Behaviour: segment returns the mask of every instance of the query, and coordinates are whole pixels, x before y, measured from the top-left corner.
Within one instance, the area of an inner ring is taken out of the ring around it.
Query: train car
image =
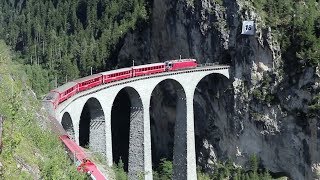
[[[74,158],[74,160],[76,160],[77,169],[79,172],[86,173],[91,176],[92,179],[99,180],[104,180],[106,179],[104,175],[102,174],[94,163],[90,161],[85,153],[80,146],[79,146],[72,140],[66,135],[62,135],[60,136],[59,137],[61,141],[62,141],[66,148],[69,154],[69,157]]]
[[[103,76],[103,83],[108,83],[121,80],[129,78],[133,77],[132,76],[132,69],[130,68],[123,68],[115,70],[99,73]]]
[[[50,102],[50,103],[53,107],[55,110],[57,106],[58,106],[59,102],[59,93],[51,91],[45,96],[44,101],[46,102]]]
[[[78,79],[73,81],[74,82],[78,84],[78,92],[84,91],[100,85],[102,84],[103,80],[102,75],[100,74],[95,74],[93,75],[92,75]]]
[[[194,59],[181,59],[177,60],[173,60],[167,61],[165,63],[167,72],[168,71],[173,71],[182,69],[195,68],[197,67],[197,61]]]
[[[58,93],[58,104],[59,104],[72,96],[78,92],[78,84],[75,82],[69,82],[53,90],[50,91],[53,92]]]
[[[133,74],[133,78],[134,77],[140,76],[153,74],[157,73],[161,73],[165,71],[165,64],[163,63],[152,63],[154,64],[149,64],[137,66],[132,67]]]

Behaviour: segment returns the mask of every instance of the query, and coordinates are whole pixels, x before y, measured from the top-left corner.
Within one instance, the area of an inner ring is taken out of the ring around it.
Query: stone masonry
[[[150,128],[150,114],[149,109],[150,105],[151,95],[155,87],[161,82],[165,80],[170,79],[177,82],[181,88],[178,93],[178,98],[174,145],[173,162],[173,172],[174,179],[182,179],[193,180],[197,179],[196,170],[195,140],[194,129],[193,99],[196,86],[206,76],[214,73],[221,74],[229,79],[229,66],[213,66],[199,67],[195,69],[173,72],[169,72],[148,76],[138,77],[118,82],[103,85],[77,94],[59,105],[56,111],[56,117],[60,122],[65,113],[69,113],[71,117],[74,129],[76,142],[79,143],[79,126],[81,113],[85,104],[89,99],[94,98],[100,103],[104,117],[104,121],[99,117],[95,118],[91,123],[92,129],[91,136],[98,136],[104,143],[106,148],[98,147],[97,150],[105,149],[105,153],[108,165],[111,166],[113,162],[112,155],[111,112],[113,103],[115,98],[120,91],[125,88],[131,100],[130,126],[129,151],[128,169],[129,179],[137,179],[138,176],[144,175],[145,179],[152,179],[151,135]],[[100,118],[103,125],[98,125]]]

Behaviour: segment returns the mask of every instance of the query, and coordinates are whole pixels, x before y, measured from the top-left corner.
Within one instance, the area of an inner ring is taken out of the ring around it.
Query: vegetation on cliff
[[[40,109],[41,105],[29,87],[29,82],[24,71],[24,66],[11,61],[12,57],[4,42],[0,40],[0,115],[5,117],[3,128],[2,146],[0,156],[0,179],[85,179],[76,170],[75,166],[69,160],[62,145],[56,135],[48,131],[46,127],[46,120],[44,115]]]
[[[251,0],[254,6],[257,8],[258,12],[269,26],[279,34],[279,39],[281,43],[281,49],[283,53],[285,59],[287,63],[317,65],[320,61],[320,8],[319,1],[315,0],[294,1],[288,0],[281,0],[283,1],[275,0]]]

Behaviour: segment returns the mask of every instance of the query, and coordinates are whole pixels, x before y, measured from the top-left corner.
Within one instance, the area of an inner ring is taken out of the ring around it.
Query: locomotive
[[[46,96],[45,100],[51,102],[55,110],[59,104],[78,93],[92,88],[100,85],[131,78],[136,77],[166,72],[175,71],[197,67],[197,61],[194,59],[180,59],[178,60],[171,60],[161,63],[157,63],[135,66],[128,68],[123,68],[115,70],[95,74],[69,82],[55,89],[51,90],[49,94]]]

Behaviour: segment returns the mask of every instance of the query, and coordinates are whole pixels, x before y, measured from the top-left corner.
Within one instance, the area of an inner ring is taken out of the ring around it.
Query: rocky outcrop
[[[311,113],[309,106],[319,92],[319,69],[312,67],[298,66],[282,61],[280,45],[274,37],[272,29],[265,26],[261,19],[249,2],[224,0],[222,5],[209,0],[196,0],[192,1],[176,0],[153,0],[149,22],[146,28],[138,27],[133,33],[127,34],[122,47],[118,55],[118,66],[128,66],[133,58],[136,64],[143,64],[163,61],[169,59],[185,58],[189,57],[198,59],[199,63],[216,62],[231,65],[231,77],[229,81],[219,76],[211,75],[201,81],[195,93],[195,100],[194,98],[197,163],[209,172],[213,170],[211,164],[219,160],[232,159],[236,164],[246,168],[248,159],[252,154],[256,154],[261,160],[261,166],[276,174],[284,174],[295,179],[310,179],[319,178],[320,148],[320,125],[319,114]],[[161,144],[158,148],[162,155],[171,155],[170,148],[166,148],[166,144],[173,144],[172,140],[159,137],[172,137],[172,122],[174,118],[175,105],[167,101],[172,95],[171,90],[159,88],[159,94],[164,95],[155,101],[156,107],[163,111],[162,116],[152,112],[151,117],[154,121],[151,125],[155,132],[161,132],[153,135],[154,139],[161,139]],[[256,34],[252,36],[241,35],[241,22],[246,19],[255,20],[257,28]],[[296,73],[295,68],[301,69]],[[157,122],[161,122],[160,126]]]

